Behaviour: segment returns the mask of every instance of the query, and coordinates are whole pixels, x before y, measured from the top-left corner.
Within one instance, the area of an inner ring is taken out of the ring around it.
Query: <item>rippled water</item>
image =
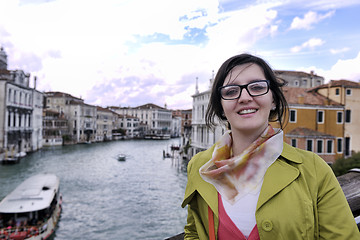
[[[179,145],[179,138],[164,141],[136,140],[119,141],[103,143],[47,148],[29,155],[15,165],[0,165],[0,198],[2,199],[27,177],[42,172],[49,172],[57,174],[60,178],[60,187],[63,198],[63,210],[55,238],[56,240],[83,239],[162,239],[181,233],[186,222],[186,210],[180,207],[186,184],[186,175],[185,166],[169,159],[162,159],[163,150],[168,150],[172,144]],[[125,153],[127,158],[125,162],[117,162],[116,155],[120,153]]]

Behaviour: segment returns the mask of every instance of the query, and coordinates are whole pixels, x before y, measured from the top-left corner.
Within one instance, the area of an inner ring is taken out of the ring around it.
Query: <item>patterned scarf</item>
[[[202,178],[213,185],[222,196],[232,204],[245,195],[253,191],[258,192],[262,184],[263,178],[267,169],[281,154],[283,146],[283,133],[281,130],[276,134],[273,128],[269,125],[257,140],[256,140],[238,156],[231,157],[232,147],[232,140],[231,131],[227,131],[215,145],[214,151],[210,160],[201,167],[199,171]]]

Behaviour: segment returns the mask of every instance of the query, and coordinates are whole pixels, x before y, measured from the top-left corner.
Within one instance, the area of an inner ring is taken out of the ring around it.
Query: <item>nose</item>
[[[248,93],[247,89],[243,88],[242,90],[241,88],[240,97],[238,98],[238,102],[248,102],[252,100],[254,98]]]

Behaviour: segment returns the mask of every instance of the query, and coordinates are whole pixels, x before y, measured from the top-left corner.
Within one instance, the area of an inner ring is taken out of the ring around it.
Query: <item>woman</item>
[[[185,239],[218,239],[222,240],[243,239],[277,240],[318,239],[360,239],[359,232],[348,204],[340,186],[328,165],[316,154],[295,148],[283,142],[283,116],[287,109],[287,103],[280,89],[283,83],[278,81],[273,72],[266,62],[260,58],[247,54],[242,54],[233,57],[224,62],[216,75],[206,116],[207,126],[215,126],[215,117],[227,123],[229,129],[213,147],[194,156],[188,166],[188,182],[182,207],[188,206],[188,216],[185,228]],[[269,123],[271,121],[277,121],[281,129],[273,129]]]

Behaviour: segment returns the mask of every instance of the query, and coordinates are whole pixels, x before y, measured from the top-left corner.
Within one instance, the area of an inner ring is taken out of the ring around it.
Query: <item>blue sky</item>
[[[236,0],[153,0],[109,0],[105,1],[87,0],[0,0],[0,44],[7,52],[9,69],[21,69],[38,78],[37,88],[42,91],[62,91],[84,99],[86,103],[103,106],[136,106],[148,103],[152,103],[174,109],[187,109],[192,107],[192,96],[195,91],[195,82],[198,77],[199,91],[206,91],[209,87],[209,80],[224,60],[236,54],[245,52],[255,54],[266,59],[274,69],[280,70],[313,71],[317,74],[324,77],[325,81],[341,79],[360,81],[360,0],[335,1],[285,0],[240,1]]]

